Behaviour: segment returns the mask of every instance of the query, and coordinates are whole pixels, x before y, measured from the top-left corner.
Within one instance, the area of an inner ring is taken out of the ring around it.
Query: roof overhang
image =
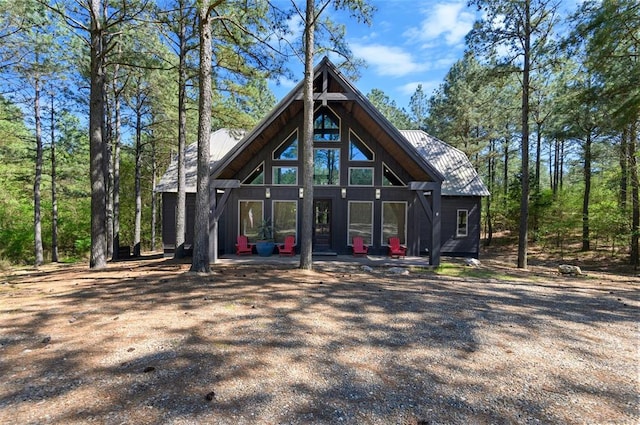
[[[372,105],[370,101],[349,82],[326,57],[314,69],[314,101],[317,106],[339,103],[367,130],[390,155],[394,157],[416,181],[444,181],[444,176],[423,158],[394,126]],[[303,80],[289,94],[282,99],[266,117],[247,134],[235,148],[214,165],[211,174],[214,179],[230,179],[236,177],[238,172],[268,144],[283,127],[303,111]]]

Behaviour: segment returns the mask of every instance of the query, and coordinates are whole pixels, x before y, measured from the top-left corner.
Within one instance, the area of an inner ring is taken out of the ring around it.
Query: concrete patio
[[[313,254],[313,264],[320,264],[325,266],[333,264],[339,265],[351,264],[366,265],[370,267],[422,267],[427,268],[432,267],[429,263],[429,257],[408,256],[404,258],[392,258],[388,256],[376,256],[372,255],[366,256],[339,255]],[[278,264],[294,266],[300,263],[300,255],[290,256],[280,256],[276,254],[268,257],[262,257],[258,255],[247,255],[240,256],[233,254],[224,254],[216,261],[220,264]]]

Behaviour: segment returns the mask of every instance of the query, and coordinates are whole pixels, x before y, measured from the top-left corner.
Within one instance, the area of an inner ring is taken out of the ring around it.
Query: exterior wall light
[[[271,195],[270,188],[266,188],[265,191],[265,198],[267,198],[267,199],[271,197]]]
[[[304,196],[304,190],[303,188],[299,188],[299,198],[303,198]]]
[[[347,194],[347,189],[345,188],[341,188],[341,196],[344,200],[346,198]]]
[[[381,197],[381,191],[380,189],[376,189],[375,192],[375,198],[379,200]]]

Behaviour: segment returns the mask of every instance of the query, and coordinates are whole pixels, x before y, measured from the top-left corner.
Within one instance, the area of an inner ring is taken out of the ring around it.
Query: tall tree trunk
[[[553,177],[554,155],[554,147],[555,141],[549,141],[549,146],[548,167],[549,185],[549,189],[553,191],[553,183],[554,179]]]
[[[637,152],[638,130],[638,120],[630,126],[630,130],[628,150],[629,154],[629,164],[632,194],[632,230],[630,256],[631,263],[634,267],[636,271],[640,265],[640,250],[639,246],[640,232],[640,207],[639,194],[640,186],[638,174]]]
[[[529,194],[529,98],[530,73],[531,33],[530,0],[525,0],[524,42],[522,96],[522,139],[521,143],[522,155],[522,163],[521,167],[522,181],[522,190],[520,212],[519,237],[518,242],[518,268],[527,268],[528,234]]]
[[[178,163],[178,182],[176,206],[175,229],[176,229],[175,240],[174,258],[179,259],[184,257],[185,253],[184,247],[186,234],[186,185],[185,162],[186,128],[186,56],[187,50],[184,8],[182,1],[180,5],[179,40],[178,99],[178,155],[177,159]]]
[[[151,143],[151,150],[152,182],[151,187],[153,188],[151,192],[151,250],[154,251],[156,250],[156,238],[157,216],[157,194],[155,190],[156,185],[157,181],[157,166],[156,147],[156,143],[155,138],[152,138]]]
[[[209,168],[211,125],[212,83],[212,46],[211,19],[209,6],[210,1],[203,1],[199,5],[200,58],[199,75],[199,115],[198,138],[197,173],[196,203],[193,254],[191,271],[209,273],[210,269],[209,254],[209,223],[210,219]]]
[[[503,208],[506,212],[507,209],[509,180],[509,161],[510,157],[509,152],[510,140],[509,136],[506,136],[504,142],[503,156],[504,160],[503,165]]]
[[[563,179],[564,159],[565,141],[563,138],[560,142],[560,154],[559,175],[559,190],[562,191],[563,187]]]
[[[120,200],[120,168],[121,134],[121,108],[120,91],[117,86],[117,71],[114,80],[113,90],[114,94],[114,123],[112,168],[113,166],[113,189],[112,193],[113,199],[113,219],[112,223],[113,229],[113,245],[114,247],[112,257],[115,261],[119,258],[120,236],[120,218],[119,214]]]
[[[618,203],[619,209],[626,212],[627,203],[628,181],[628,165],[629,161],[628,148],[628,142],[630,135],[629,127],[625,126],[622,133],[619,155],[620,173],[621,175],[619,188]]]
[[[56,168],[56,152],[55,129],[54,96],[52,92],[51,97],[51,152],[51,187],[52,209],[52,244],[51,248],[52,262],[56,263],[59,261],[58,254],[58,219],[57,196],[57,190],[56,185],[57,181]]]
[[[591,149],[592,141],[591,132],[589,131],[586,138],[584,149],[584,188],[582,214],[582,251],[589,251],[590,249],[589,212],[589,205],[591,185]]]
[[[112,153],[113,136],[112,109],[109,97],[108,91],[105,87],[105,132],[104,130],[106,150],[107,149],[105,160],[107,164],[106,176],[106,220],[107,242],[107,258],[113,258],[114,247],[113,218],[113,164],[111,159]]]
[[[492,194],[494,189],[495,183],[495,140],[491,139],[489,143],[488,181],[489,185],[489,190]],[[491,199],[491,195],[486,198],[486,206],[487,210],[486,215],[486,235],[485,246],[490,246],[492,239],[493,233],[492,220]]]
[[[107,247],[106,222],[105,158],[105,146],[103,138],[104,110],[104,76],[103,26],[101,20],[102,13],[101,0],[91,0],[90,7],[91,26],[90,31],[90,117],[89,121],[90,135],[90,170],[91,192],[91,244],[90,269],[100,269],[106,267],[107,263],[106,258]]]
[[[554,165],[554,169],[552,181],[552,191],[555,199],[558,193],[559,183],[559,178],[561,170],[560,169],[560,140],[556,137],[554,144],[554,159],[553,163]]]
[[[34,104],[34,111],[36,138],[36,151],[35,174],[33,194],[34,198],[34,242],[35,266],[41,266],[44,262],[44,258],[42,238],[41,217],[41,184],[43,164],[43,152],[42,129],[40,110],[40,82],[38,77],[36,77],[34,87],[35,91]]]
[[[306,0],[305,40],[305,54],[303,96],[303,187],[301,238],[300,269],[312,270],[313,266],[312,259],[312,247],[313,219],[314,215],[313,206],[313,117],[314,110],[313,93],[313,86],[315,13],[314,0]]]
[[[541,164],[541,141],[542,139],[541,134],[541,130],[542,124],[536,121],[536,154],[535,169],[534,190],[536,194],[539,193],[540,189]]]
[[[139,100],[136,115],[136,134],[135,157],[135,180],[134,184],[135,198],[135,209],[134,232],[134,238],[133,255],[138,258],[141,254],[141,218],[142,210],[141,187],[142,150],[142,142],[141,138],[142,128],[142,120],[141,103]]]

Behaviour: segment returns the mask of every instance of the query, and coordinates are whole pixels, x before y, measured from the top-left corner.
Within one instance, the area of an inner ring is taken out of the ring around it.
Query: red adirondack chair
[[[235,245],[236,249],[236,255],[251,255],[252,253],[253,248],[253,244],[249,244],[247,236],[243,235],[239,235],[237,238],[237,244]]]
[[[353,256],[366,256],[368,252],[368,246],[364,245],[363,238],[359,236],[355,236],[354,238],[353,236]]]
[[[398,258],[406,256],[407,247],[400,244],[400,239],[397,237],[389,237],[389,256]]]
[[[286,255],[291,256],[295,255],[295,237],[291,235],[289,235],[285,237],[284,244],[278,244],[277,247],[280,256],[282,256]]]

